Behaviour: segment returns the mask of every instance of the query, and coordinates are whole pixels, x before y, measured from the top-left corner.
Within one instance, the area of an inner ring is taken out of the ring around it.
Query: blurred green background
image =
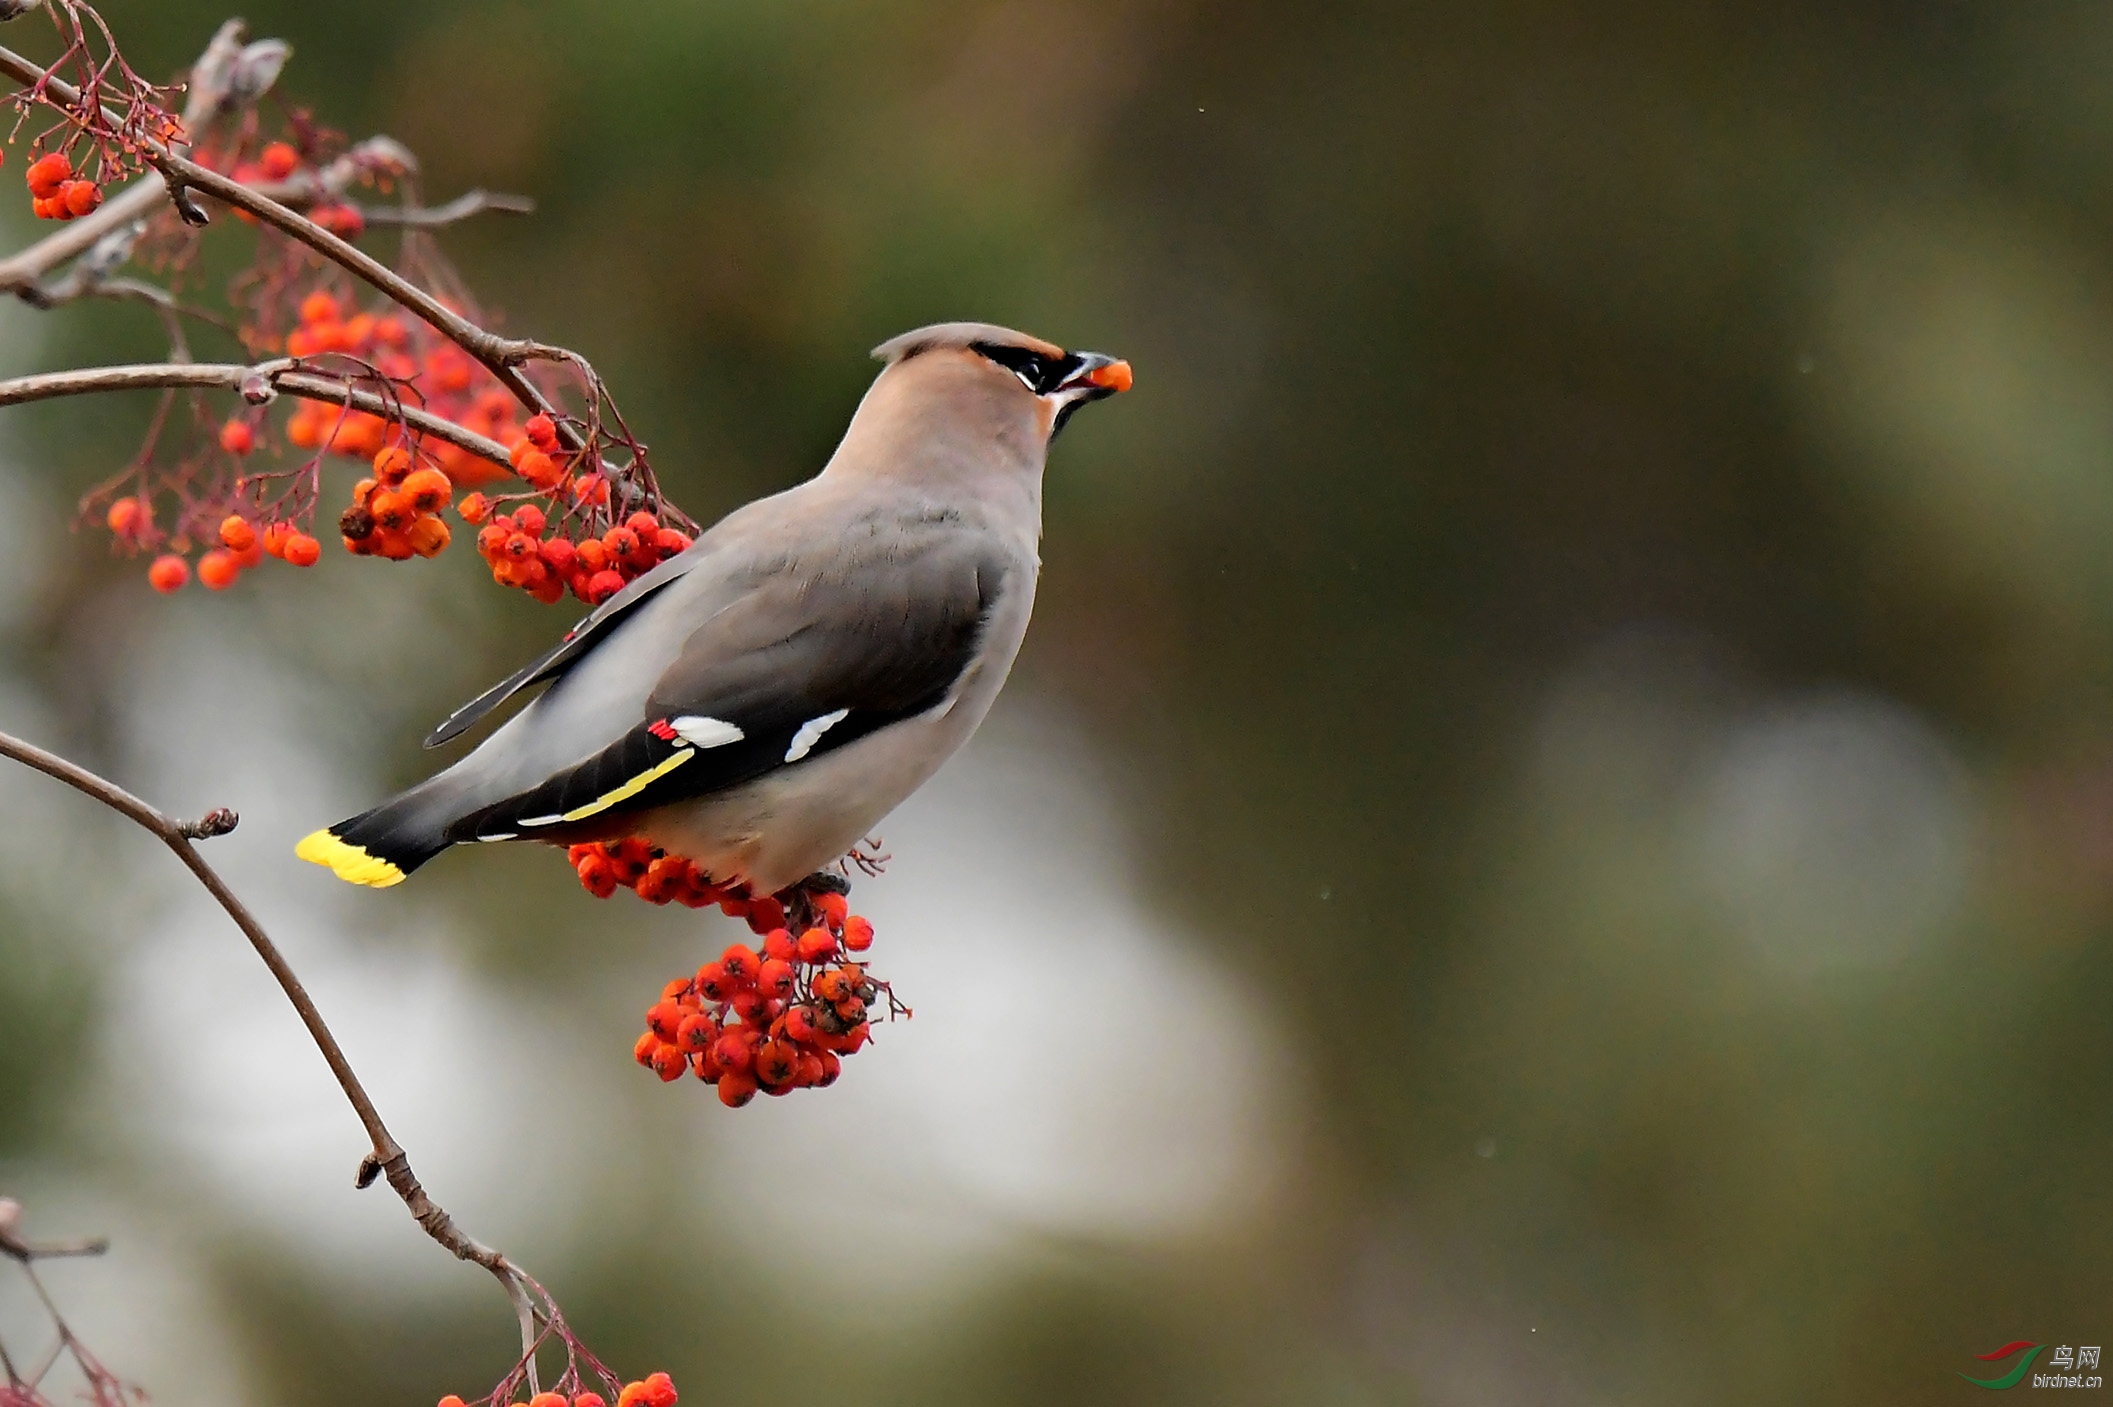
[[[665,1366],[693,1403],[862,1399],[899,1404],[1946,1402],[1997,1344],[2113,1339],[2113,1024],[2113,652],[2113,11],[2102,5],[1290,5],[1153,0],[409,5],[250,4],[252,31],[295,43],[283,90],[353,135],[385,131],[421,152],[434,198],[479,184],[535,196],[537,216],[463,225],[445,243],[506,324],[594,358],[679,501],[706,518],[817,468],[873,371],[863,349],[924,321],[984,318],[1133,359],[1137,391],[1079,417],[1052,456],[1040,607],[1012,688],[980,739],[885,830],[898,866],[857,896],[882,926],[874,957],[919,1009],[831,1089],[729,1115],[693,1084],[665,1090],[626,1063],[642,1006],[730,926],[586,897],[546,853],[455,855],[387,894],[351,893],[291,860],[293,838],[421,774],[423,729],[570,620],[489,586],[468,552],[396,569],[342,559],[165,601],[66,520],[75,494],[123,461],[147,407],[73,402],[0,417],[0,718],[183,811],[234,804],[246,823],[214,851],[284,937],[439,1198],[538,1272],[597,1351],[631,1376]],[[108,1361],[165,1404],[412,1402],[484,1391],[511,1351],[499,1294],[425,1244],[385,1193],[350,1190],[359,1132],[256,963],[156,849],[34,777],[0,776],[0,1176],[43,1235],[111,1231],[116,1251],[50,1277]],[[154,325],[128,309],[0,316],[6,371],[160,355]],[[225,12],[111,0],[105,11],[143,73],[180,69]],[[0,1340],[35,1343],[35,1316],[0,1287]],[[37,233],[12,199],[0,225],[16,247]],[[0,41],[49,53],[36,19]]]

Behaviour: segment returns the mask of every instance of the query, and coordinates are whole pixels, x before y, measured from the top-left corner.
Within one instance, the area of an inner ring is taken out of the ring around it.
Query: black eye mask
[[[1063,382],[1083,365],[1083,359],[1074,355],[1052,358],[1026,348],[989,343],[974,343],[971,350],[1014,373],[1033,394],[1045,395],[1057,390]]]

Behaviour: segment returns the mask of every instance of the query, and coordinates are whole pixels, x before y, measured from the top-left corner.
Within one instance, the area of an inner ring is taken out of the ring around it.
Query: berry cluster
[[[616,1407],[675,1407],[679,1396],[668,1373],[656,1371],[645,1379],[624,1384],[618,1394]],[[569,1397],[560,1392],[546,1391],[535,1394],[522,1403],[508,1403],[500,1400],[510,1394],[497,1392],[479,1402],[494,1407],[608,1407],[607,1400],[599,1393],[582,1389]],[[458,1395],[450,1394],[439,1399],[437,1407],[472,1407]]]
[[[319,542],[283,521],[266,523],[261,529],[242,515],[229,515],[218,528],[221,545],[202,554],[197,567],[198,580],[209,589],[219,591],[234,585],[242,571],[261,565],[267,555],[300,567],[313,566],[320,556]],[[142,499],[127,496],[113,501],[105,521],[119,541],[137,541],[149,527],[149,512]],[[158,556],[150,566],[147,578],[154,589],[167,595],[187,585],[193,571],[183,556],[170,553]]]
[[[390,382],[418,387],[422,408],[500,443],[509,443],[521,435],[513,420],[518,404],[479,363],[417,319],[391,313],[348,312],[337,296],[323,289],[310,292],[298,306],[298,325],[286,336],[285,349],[290,357],[313,358],[336,354],[364,363]],[[287,436],[292,445],[366,459],[380,452],[391,437],[392,426],[384,417],[319,401],[303,401],[287,423]],[[456,484],[472,486],[505,478],[506,471],[451,443],[438,441],[417,445]]]
[[[373,458],[373,477],[360,480],[354,487],[353,504],[342,513],[338,526],[347,550],[357,555],[372,555],[394,560],[435,556],[449,545],[452,534],[438,512],[451,501],[453,485],[447,475],[435,467],[416,467],[412,452],[398,445],[380,450]]]
[[[102,204],[103,194],[100,184],[92,180],[77,179],[71,161],[63,152],[52,152],[40,157],[27,168],[26,177],[35,216],[42,219],[69,220],[88,214]]]
[[[498,583],[522,589],[546,604],[555,603],[568,591],[589,605],[600,605],[652,566],[687,549],[693,540],[683,532],[663,525],[653,514],[639,511],[599,536],[570,537],[561,530],[544,537],[550,521],[540,508],[528,503],[507,514],[492,515],[492,503],[480,494],[471,494],[456,507],[466,522],[483,524],[476,543]],[[531,432],[538,421],[549,422],[539,415],[530,419]]]
[[[725,894],[700,876],[688,860],[652,852],[643,842],[630,840],[572,847],[583,884],[599,895],[626,884],[651,901],[704,905],[717,892],[722,911],[744,918],[761,937],[761,951],[737,942],[689,978],[672,980],[646,1016],[647,1028],[634,1047],[634,1058],[668,1082],[689,1070],[716,1088],[722,1103],[738,1109],[761,1091],[776,1096],[804,1087],[825,1087],[837,1080],[843,1058],[863,1048],[871,1036],[870,1009],[885,996],[888,1015],[907,1014],[886,985],[870,976],[867,965],[847,956],[870,948],[874,928],[865,918],[851,914],[842,893],[794,891],[792,898],[804,924],[797,936],[784,922],[787,912],[781,900]]]

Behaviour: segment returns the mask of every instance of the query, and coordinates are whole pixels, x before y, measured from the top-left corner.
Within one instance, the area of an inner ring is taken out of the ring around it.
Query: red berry
[[[834,1083],[841,1071],[841,1059],[835,1052],[826,1050],[818,1053],[822,1074],[814,1083],[816,1087],[826,1087]]]
[[[62,193],[67,210],[73,218],[88,215],[102,203],[103,196],[100,186],[93,182],[84,180],[77,180],[64,185]]]
[[[662,528],[655,537],[655,544],[659,554],[663,559],[678,555],[692,546],[692,539],[687,535],[673,529]]]
[[[735,944],[728,947],[719,959],[730,980],[738,987],[752,986],[757,982],[760,966],[760,960],[754,950],[744,944]]]
[[[756,1081],[746,1073],[737,1071],[728,1071],[719,1080],[716,1086],[721,1103],[731,1108],[740,1108],[752,1100],[758,1089]]]
[[[812,963],[823,961],[835,952],[837,945],[836,939],[824,928],[816,927],[808,929],[801,934],[797,943],[798,955],[803,962]]]
[[[34,199],[48,200],[58,194],[61,185],[73,177],[73,167],[64,153],[55,152],[46,154],[30,164],[25,172],[28,188]]]
[[[674,1045],[662,1044],[655,1049],[652,1055],[652,1068],[663,1082],[669,1082],[681,1076],[688,1068],[688,1056]]]
[[[555,450],[559,445],[553,422],[547,414],[537,413],[529,418],[523,427],[526,438],[533,447],[547,453]]]
[[[141,500],[131,497],[121,497],[112,503],[106,514],[106,524],[113,533],[121,537],[130,537],[146,524],[147,515]]]
[[[186,584],[190,576],[189,564],[180,556],[170,554],[157,558],[150,567],[148,577],[150,584],[155,590],[164,594],[172,593]]]
[[[710,1048],[717,1063],[726,1071],[739,1072],[748,1070],[753,1060],[753,1045],[742,1033],[750,1028],[728,1029],[712,1043]]]
[[[755,1053],[753,1068],[759,1083],[767,1088],[790,1084],[797,1072],[800,1052],[792,1042],[781,1039],[773,1039],[763,1043]]]
[[[765,961],[761,964],[757,981],[757,991],[769,997],[786,997],[792,992],[795,981],[795,970],[790,962],[773,958]]]
[[[592,575],[588,582],[587,598],[590,604],[599,606],[620,592],[626,584],[621,574],[612,570],[601,570]]]
[[[874,936],[873,924],[862,916],[851,915],[843,922],[844,946],[854,952],[863,951],[870,947]]]
[[[224,450],[237,456],[248,455],[255,446],[255,434],[253,428],[245,421],[231,419],[223,424],[219,433],[219,443]]]
[[[625,521],[624,526],[643,543],[655,542],[661,525],[655,515],[642,511],[631,514]]]
[[[695,984],[700,994],[708,1001],[723,1001],[729,999],[737,986],[730,978],[723,964],[718,962],[710,962],[703,965],[696,975]]]
[[[216,591],[224,590],[234,585],[240,574],[241,568],[235,554],[223,548],[216,548],[205,553],[200,559],[197,570],[200,582],[209,589]]]
[[[796,955],[797,949],[789,931],[783,928],[775,928],[764,936],[763,952],[766,958],[790,962]]]
[[[299,165],[299,157],[294,147],[284,142],[273,142],[265,147],[259,157],[258,166],[262,175],[273,181],[281,181],[292,175]]]
[[[686,1014],[677,1002],[664,1000],[655,1004],[647,1013],[647,1027],[663,1041],[672,1042],[676,1040],[682,1022]]]

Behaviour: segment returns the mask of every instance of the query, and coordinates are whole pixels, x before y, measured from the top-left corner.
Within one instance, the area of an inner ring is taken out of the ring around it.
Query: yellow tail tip
[[[379,888],[395,885],[406,878],[405,872],[386,860],[369,854],[366,850],[346,843],[326,829],[311,833],[296,846],[296,857],[310,862],[328,866],[339,879],[355,884]]]

